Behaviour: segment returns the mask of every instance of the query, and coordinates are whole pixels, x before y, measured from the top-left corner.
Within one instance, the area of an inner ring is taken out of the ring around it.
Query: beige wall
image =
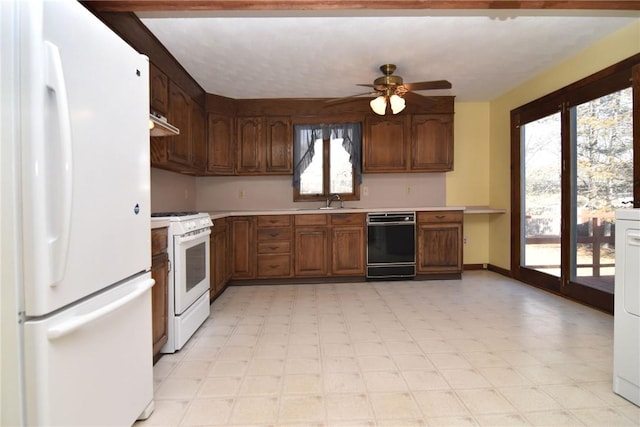
[[[640,20],[591,46],[567,61],[547,71],[491,102],[489,118],[490,128],[489,162],[490,204],[497,207],[510,208],[510,111],[518,107],[607,67],[640,52]],[[503,268],[510,269],[510,230],[509,215],[504,215],[490,220],[490,233],[489,262]]]
[[[454,170],[446,175],[446,204],[450,206],[488,206],[490,201],[489,180],[489,103],[455,103],[454,148]],[[489,259],[489,222],[495,214],[475,214],[464,216],[464,232],[465,240],[463,260],[464,264],[487,264]]]
[[[185,211],[194,210],[196,206],[196,190],[194,177],[154,168],[151,168],[151,212]]]
[[[250,177],[201,177],[196,179],[196,206],[198,210],[209,211],[302,208],[323,206],[323,202],[293,202],[292,181],[291,176],[264,176]],[[425,206],[443,206],[445,202],[445,174],[437,173],[433,174],[367,174],[363,176],[360,201],[345,202],[346,207],[387,207],[406,206],[407,208]]]

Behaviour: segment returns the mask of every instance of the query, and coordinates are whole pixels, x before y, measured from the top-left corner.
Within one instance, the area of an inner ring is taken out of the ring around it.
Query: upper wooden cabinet
[[[242,117],[237,119],[236,145],[237,153],[237,165],[236,170],[238,174],[249,174],[260,173],[262,170],[262,151],[264,143],[264,135],[263,131],[264,121],[264,117]]]
[[[292,138],[291,121],[289,117],[238,117],[236,123],[236,152],[237,156],[236,171],[237,175],[286,174],[292,173]]]
[[[449,114],[421,114],[412,116],[411,133],[411,162],[410,169],[413,171],[426,171],[441,172],[453,170],[453,115]]]
[[[407,170],[408,166],[408,161],[407,144],[410,131],[410,117],[406,116],[393,116],[389,117],[367,116],[364,121],[363,144],[363,157],[362,161],[363,165],[363,172],[367,173],[384,172],[403,172]]]
[[[233,175],[235,171],[235,159],[233,119],[228,116],[210,113],[208,116],[207,161],[207,173],[214,175]]]
[[[398,172],[441,172],[453,170],[453,114],[415,114],[410,116],[366,116],[364,124],[363,153],[363,173]]]
[[[150,104],[151,110],[166,116],[168,109],[168,91],[169,79],[163,72],[154,65],[150,63]]]
[[[170,81],[169,84],[169,100],[168,121],[180,130],[180,134],[175,136],[167,137],[168,147],[168,161],[178,163],[190,167],[192,166],[191,122],[190,124],[191,110],[191,100],[187,93],[181,89],[178,85]]]
[[[207,151],[206,128],[206,119],[204,110],[196,103],[192,102],[191,118],[191,135],[192,157],[192,165],[197,173],[201,173],[205,171],[207,164]]]
[[[265,168],[265,172],[270,173],[279,173],[286,174],[293,173],[293,159],[292,155],[293,143],[293,138],[291,120],[289,117],[268,117],[266,120],[266,127]]]

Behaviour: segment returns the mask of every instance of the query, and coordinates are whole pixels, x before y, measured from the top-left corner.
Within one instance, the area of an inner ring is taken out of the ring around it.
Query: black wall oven
[[[411,278],[416,275],[415,234],[415,212],[390,212],[386,213],[367,213],[367,279],[380,279]]]

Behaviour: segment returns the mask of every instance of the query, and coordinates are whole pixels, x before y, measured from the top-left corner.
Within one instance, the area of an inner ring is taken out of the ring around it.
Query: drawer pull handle
[[[270,246],[269,248],[272,250],[274,250],[278,248],[277,246]]]
[[[272,269],[275,269],[279,266],[277,265],[270,265],[269,267]]]
[[[436,218],[439,219],[443,219],[446,217],[443,215],[436,215]]]

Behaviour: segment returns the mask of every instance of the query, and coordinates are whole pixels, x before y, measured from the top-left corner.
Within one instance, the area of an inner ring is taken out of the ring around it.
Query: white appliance
[[[149,415],[153,408],[152,332],[151,328],[150,221],[149,89],[148,58],[140,55],[75,0],[5,0],[0,2],[2,175],[2,258],[6,258],[2,265],[2,424],[37,426],[125,426]]]
[[[636,405],[640,406],[640,208],[635,209],[623,209],[616,211],[616,262],[614,308],[614,344],[613,391]]]
[[[161,353],[173,353],[183,347],[189,339],[208,317],[210,313],[209,297],[210,281],[210,238],[212,222],[208,214],[195,212],[162,212],[152,214],[152,221],[168,221],[168,254],[171,267],[168,283],[168,325],[167,342],[161,349]]]

